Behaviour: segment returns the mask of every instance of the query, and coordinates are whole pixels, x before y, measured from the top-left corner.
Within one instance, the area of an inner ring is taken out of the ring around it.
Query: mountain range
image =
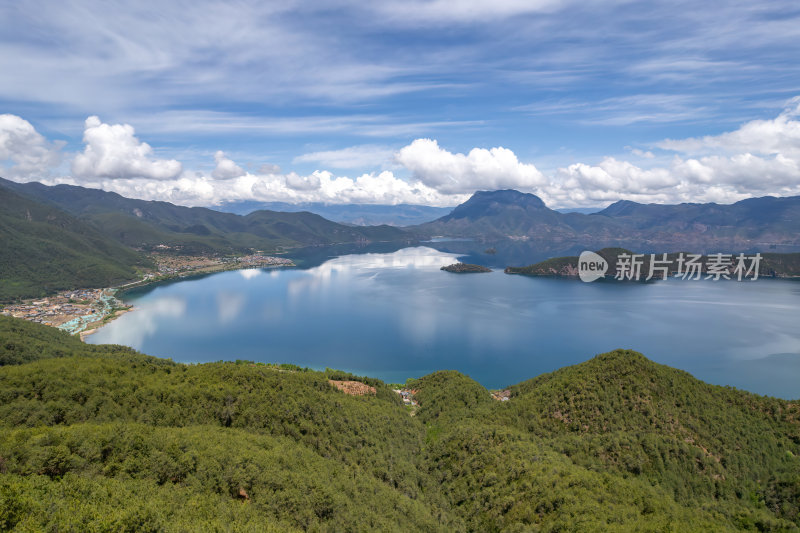
[[[676,205],[642,204],[625,200],[619,201],[596,213],[561,213],[547,207],[537,196],[512,190],[476,192],[468,201],[458,206],[449,214],[436,220],[409,229],[428,236],[437,235],[478,239],[487,241],[510,239],[552,245],[581,244],[594,247],[625,246],[646,251],[659,246],[658,251],[665,252],[689,249],[699,252],[727,250],[732,251],[789,251],[800,246],[800,197],[769,197],[746,199],[730,205],[685,203]]]
[[[376,225],[407,226],[421,224],[448,214],[452,208],[408,204],[388,205],[360,204],[326,204],[318,202],[306,202],[295,204],[284,202],[237,201],[224,203],[210,208],[220,211],[245,215],[257,210],[265,210],[287,212],[307,211],[321,216],[332,221],[350,225],[365,226]]]
[[[112,192],[69,185],[46,186],[36,182],[22,184],[0,179],[0,186],[61,209],[91,224],[113,239],[128,246],[146,249],[161,244],[181,248],[185,253],[238,252],[254,249],[271,250],[281,247],[404,239],[406,235],[400,230],[389,226],[356,227],[335,223],[308,212],[293,213],[259,210],[244,216],[221,212],[207,208],[178,206],[167,202],[130,199]]]
[[[676,205],[643,204],[622,200],[594,214],[564,213],[548,208],[538,196],[512,190],[480,191],[447,214],[432,221],[402,228],[387,225],[359,226],[333,222],[315,213],[257,210],[242,216],[203,207],[182,207],[167,202],[130,199],[115,193],[69,185],[46,186],[40,183],[18,183],[0,178],[0,234],[5,242],[0,256],[3,273],[0,283],[0,299],[36,296],[64,288],[106,286],[133,277],[150,262],[141,252],[162,248],[189,255],[250,253],[254,250],[272,252],[291,248],[337,244],[408,243],[440,236],[495,243],[498,250],[506,249],[505,243],[521,243],[531,250],[557,250],[566,251],[621,246],[641,252],[689,251],[697,253],[773,251],[784,252],[800,250],[800,197],[747,199],[730,205],[688,203]],[[438,214],[440,208],[425,209],[420,206],[384,206],[392,216],[422,217],[425,213]],[[546,257],[527,258],[525,249],[513,257],[517,264],[528,264]],[[375,216],[381,215],[380,205],[368,207]],[[338,213],[346,213],[346,206],[341,206]]]
[[[0,301],[23,297],[36,297],[61,289],[81,287],[104,287],[135,278],[140,267],[152,266],[142,252],[162,247],[187,255],[246,253],[254,250],[271,251],[292,247],[409,240],[408,232],[389,226],[356,227],[332,222],[318,215],[306,212],[288,213],[261,210],[242,216],[201,207],[189,208],[165,202],[130,199],[111,192],[68,185],[47,186],[39,183],[17,183],[0,178],[0,235],[4,239],[0,257]]]

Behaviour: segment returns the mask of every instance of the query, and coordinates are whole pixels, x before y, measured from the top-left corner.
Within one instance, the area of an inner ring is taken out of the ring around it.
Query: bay
[[[501,270],[482,274],[451,274],[438,269],[457,260],[458,254],[435,249],[433,245],[327,257],[322,250],[302,268],[231,271],[144,288],[123,296],[135,309],[87,337],[87,342],[123,344],[149,354],[189,363],[236,359],[297,364],[317,369],[332,367],[397,383],[441,369],[457,369],[490,388],[504,387],[617,348],[635,349],[657,362],[685,370],[705,381],[784,398],[800,398],[800,282],[769,279],[742,282],[669,280],[652,283],[581,282],[576,280],[505,275]]]

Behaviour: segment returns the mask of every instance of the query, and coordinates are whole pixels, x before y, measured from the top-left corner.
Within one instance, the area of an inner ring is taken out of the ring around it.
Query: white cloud
[[[301,176],[293,172],[285,175],[285,182],[288,188],[300,191],[311,191],[318,190],[321,184],[320,175],[324,175],[329,176],[329,174],[316,172],[308,176]]]
[[[409,170],[424,184],[444,194],[449,194],[473,192],[477,189],[496,189],[513,188],[528,189],[545,184],[546,179],[534,165],[521,163],[512,151],[501,147],[489,149],[473,148],[468,154],[452,153],[439,147],[438,141],[430,139],[417,139],[410,144],[402,148],[395,156],[396,161]]]
[[[560,0],[497,0],[490,2],[483,0],[397,0],[399,1],[379,2],[374,4],[370,7],[379,11],[385,16],[389,16],[404,24],[435,24],[459,22],[464,23],[480,22],[485,23],[489,20],[502,19],[533,13],[539,13],[555,11],[573,3]]]
[[[628,148],[638,163],[608,156],[593,164],[578,162],[558,169],[546,177],[532,164],[520,162],[516,154],[505,148],[474,148],[466,154],[452,153],[440,147],[435,139],[417,139],[398,151],[393,161],[411,176],[396,175],[397,169],[348,177],[320,169],[309,174],[282,173],[279,168],[268,164],[254,174],[238,166],[222,152],[215,152],[216,167],[211,173],[182,171],[179,161],[154,159],[150,147],[135,138],[132,126],[102,124],[95,116],[87,120],[86,150],[74,159],[75,176],[42,179],[47,184],[72,183],[114,191],[129,197],[164,200],[185,205],[210,205],[239,200],[301,202],[394,204],[405,203],[450,206],[463,202],[477,189],[514,188],[539,195],[551,207],[595,206],[624,198],[641,202],[671,203],[713,201],[727,203],[756,195],[800,195],[800,111],[797,100],[775,119],[750,121],[730,132],[699,138],[662,141],[656,154]],[[23,119],[4,114],[0,118],[0,155],[25,168],[31,167],[20,154],[33,154],[30,160],[46,165],[54,148]],[[674,153],[664,155],[668,146]]]
[[[317,171],[308,176],[289,174],[285,176],[256,176],[250,175],[238,181],[241,186],[242,193],[266,201],[344,203],[389,204],[410,203],[443,206],[452,206],[465,200],[469,195],[446,195],[417,181],[411,182],[396,176],[390,171],[384,171],[377,174],[363,174],[355,178],[336,176],[326,171]]]
[[[332,204],[349,203],[376,204],[393,204],[407,203],[440,206],[453,206],[468,199],[469,194],[446,195],[417,181],[412,182],[396,176],[390,171],[384,171],[377,174],[363,174],[357,177],[336,176],[326,171],[318,171],[306,176],[293,173],[285,174],[249,174],[226,180],[218,180],[202,173],[184,172],[180,177],[170,180],[157,180],[140,178],[122,179],[83,179],[79,181],[71,177],[59,177],[40,181],[50,185],[65,183],[112,191],[127,197],[149,200],[161,200],[181,205],[196,206],[218,205],[223,202],[244,200],[269,201],[278,201],[291,203],[320,202]]]
[[[281,173],[281,168],[279,165],[271,164],[261,164],[258,170],[258,174],[268,175],[272,175]]]
[[[726,153],[756,153],[764,155],[782,155],[800,159],[800,121],[794,119],[800,114],[800,98],[795,98],[790,101],[790,105],[777,117],[770,120],[756,120],[750,121],[733,131],[714,136],[709,136],[679,140],[668,139],[658,143],[658,147],[667,150],[690,154],[705,154],[716,151]]]
[[[647,159],[651,159],[655,158],[655,155],[650,151],[645,151],[635,148],[625,147],[630,150],[632,154],[638,157]]]
[[[796,120],[800,113],[800,98],[793,98],[782,113],[773,119],[752,120],[729,132],[696,138],[663,140],[655,146],[674,153],[671,159],[658,159],[650,152],[631,151],[635,155],[662,163],[645,169],[628,162],[606,157],[596,165],[578,163],[557,170],[550,184],[541,190],[541,194],[553,204],[569,206],[590,205],[618,200],[622,198],[643,202],[669,203],[684,202],[711,202],[728,203],[755,196],[773,195],[784,196],[800,195],[800,121]]]
[[[654,192],[678,185],[678,179],[666,169],[660,168],[649,170],[644,170],[626,161],[621,161],[610,157],[602,160],[598,165],[592,166],[581,163],[574,164],[558,170],[556,177],[558,181],[562,181],[566,186],[579,188],[584,190],[621,195],[628,193]]]
[[[217,151],[214,156],[216,166],[212,174],[213,178],[224,180],[236,178],[244,175],[247,173],[233,161],[225,156],[224,151]]]
[[[8,161],[12,164],[0,166],[3,175],[8,178],[26,180],[46,177],[52,168],[60,164],[62,142],[49,143],[28,121],[18,116],[10,114],[0,114],[0,163]]]
[[[326,167],[335,168],[359,168],[381,166],[391,160],[394,152],[391,148],[373,145],[362,145],[360,146],[354,146],[338,150],[321,151],[304,154],[294,158],[293,163],[314,162],[319,163]]]
[[[127,124],[119,124],[111,125],[102,123],[96,115],[86,119],[83,140],[86,145],[84,151],[76,156],[72,163],[72,175],[81,179],[92,178],[106,178],[117,179],[146,178],[154,180],[166,180],[176,178],[182,171],[182,164],[176,160],[153,158],[153,150],[147,143],[141,142],[136,138],[134,128]]]

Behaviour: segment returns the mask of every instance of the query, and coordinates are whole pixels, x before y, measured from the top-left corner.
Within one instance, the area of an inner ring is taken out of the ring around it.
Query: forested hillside
[[[138,253],[106,236],[92,226],[57,208],[37,202],[0,186],[0,302],[14,298],[37,297],[59,290],[80,287],[107,287],[122,281],[135,278],[137,267],[150,265],[149,261]]]
[[[413,417],[390,388],[376,380],[297,368],[238,362],[184,365],[143,355],[124,347],[90,346],[46,327],[0,316],[0,526],[0,530],[286,531],[291,530],[348,531],[718,531],[729,530],[794,531],[800,523],[800,410],[795,403],[705,384],[684,373],[649,361],[636,352],[618,351],[512,386],[510,401],[496,402],[482,386],[457,372],[438,372],[408,383],[420,405]],[[348,396],[329,383],[328,379],[360,379],[375,387],[376,395]]]
[[[48,186],[38,183],[18,183],[0,179],[0,186],[61,209],[82,220],[115,241],[127,246],[148,249],[161,245],[178,248],[182,253],[197,254],[244,252],[255,250],[273,250],[279,247],[303,246],[358,242],[404,240],[408,238],[405,232],[397,228],[386,226],[355,227],[336,223],[309,212],[290,213],[261,210],[242,216],[201,207],[192,208],[159,201],[146,201],[127,198],[112,192],[69,185]]]

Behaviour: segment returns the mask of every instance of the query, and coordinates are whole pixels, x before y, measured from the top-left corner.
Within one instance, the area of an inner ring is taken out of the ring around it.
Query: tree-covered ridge
[[[420,424],[405,412],[398,397],[383,384],[375,397],[350,397],[327,382],[345,374],[302,371],[242,362],[186,366],[110,346],[98,346],[78,354],[70,338],[59,353],[57,343],[37,361],[0,367],[0,472],[0,487],[0,531],[31,521],[34,529],[59,522],[77,501],[90,498],[79,506],[86,524],[126,523],[142,517],[153,530],[195,531],[202,523],[180,509],[185,505],[199,505],[212,529],[228,530],[228,518],[240,530],[259,531],[258,521],[275,524],[275,530],[289,528],[333,531],[353,529],[397,530],[402,523],[414,530],[457,530],[461,528],[437,502],[438,496],[419,467],[423,434]],[[51,329],[28,323],[16,329],[20,321],[0,316],[0,339],[8,352],[19,351],[32,336],[37,344],[45,341],[38,331]],[[137,512],[123,505],[108,517],[106,503],[89,497],[96,491],[104,492],[122,484]],[[150,491],[160,493],[163,486],[175,486],[183,495],[154,502],[146,501]],[[33,350],[22,348],[26,356],[6,356],[6,360],[32,359]],[[52,515],[35,511],[57,505],[63,512]],[[219,520],[209,509],[219,509]]]
[[[357,227],[336,223],[309,212],[283,212],[260,210],[242,216],[201,207],[190,208],[161,201],[146,201],[127,198],[111,192],[69,185],[48,186],[38,183],[17,183],[0,179],[0,186],[45,204],[56,207],[83,221],[116,242],[136,248],[149,249],[164,245],[178,249],[185,254],[240,253],[254,250],[274,250],[280,247],[288,247],[376,241],[403,241],[409,238],[403,230],[385,225]]]
[[[798,404],[702,383],[685,373],[653,363],[635,352],[618,351],[515,385],[509,402],[495,402],[483,386],[456,371],[441,371],[407,383],[420,407],[412,417],[395,393],[380,381],[330,370],[325,372],[241,362],[183,365],[112,346],[89,346],[43,326],[0,316],[0,530],[34,531],[51,528],[60,530],[379,531],[712,531],[735,530],[792,531],[800,525],[800,415]],[[327,380],[360,380],[376,388],[376,395],[347,396]]]
[[[721,500],[749,497],[768,505],[771,500],[775,514],[797,521],[798,502],[777,506],[772,494],[792,485],[795,496],[800,496],[800,406],[796,403],[699,382],[684,372],[653,363],[640,354],[627,350],[618,350],[595,358],[585,363],[536,378],[512,387],[512,398],[504,413],[508,423],[549,438],[558,435],[556,449],[568,455],[578,464],[599,465],[627,474],[642,475],[671,491],[678,502],[687,502],[711,493]]]
[[[107,287],[136,277],[138,267],[150,266],[150,261],[133,250],[104,235],[97,228],[54,207],[37,202],[0,186],[0,302],[9,299],[41,296],[60,290],[82,287]]]
[[[143,252],[157,250],[199,256],[251,253],[255,250],[270,251],[291,247],[391,241],[406,242],[412,238],[403,230],[388,226],[350,226],[333,222],[308,212],[296,213],[257,211],[244,216],[207,209],[178,206],[165,202],[134,200],[109,192],[68,185],[48,186],[37,183],[18,183],[0,179],[0,302],[45,296],[61,290],[110,287],[139,277],[140,269],[155,266]]]
[[[46,327],[23,320],[0,315],[0,367],[7,365],[17,365],[42,359],[97,354],[121,356],[128,355],[135,355],[143,358],[129,347],[114,345],[95,346],[81,342],[78,336],[74,336],[52,327]],[[168,362],[155,358],[148,358],[152,361],[168,364]]]

